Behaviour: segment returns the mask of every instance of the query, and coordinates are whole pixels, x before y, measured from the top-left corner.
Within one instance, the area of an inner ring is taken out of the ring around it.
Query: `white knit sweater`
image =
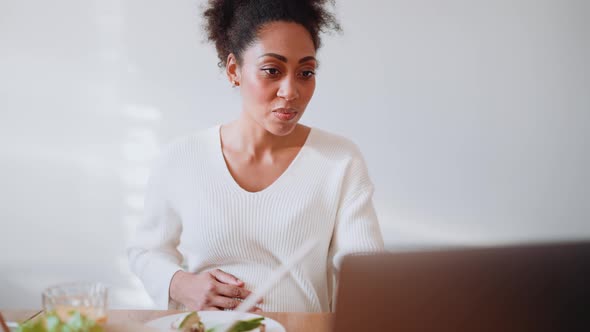
[[[243,190],[235,181],[226,166],[221,149],[219,125],[182,139],[166,148],[156,163],[149,182],[145,203],[145,215],[128,250],[131,269],[142,281],[146,289],[159,308],[166,309],[172,304],[169,300],[169,284],[174,273],[181,269],[191,272],[199,272],[219,268],[243,280],[247,289],[254,290],[308,238],[319,237],[320,245],[288,274],[265,298],[261,307],[264,311],[299,312],[331,311],[333,278],[343,256],[348,253],[383,250],[383,242],[372,202],[373,187],[361,154],[356,146],[347,139],[313,128],[301,150],[283,174],[266,189],[254,193]]]

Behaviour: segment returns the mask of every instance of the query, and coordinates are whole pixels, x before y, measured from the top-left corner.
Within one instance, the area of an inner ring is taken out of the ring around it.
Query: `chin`
[[[297,125],[297,121],[292,123],[271,123],[266,126],[266,130],[276,136],[286,136],[292,133],[295,129]]]

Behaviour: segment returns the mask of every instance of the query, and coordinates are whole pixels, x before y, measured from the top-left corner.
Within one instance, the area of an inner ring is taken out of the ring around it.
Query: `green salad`
[[[192,312],[187,315],[178,319],[177,321],[172,324],[172,328],[184,332],[216,332],[223,328],[222,326],[212,327],[206,328],[197,312]],[[235,322],[226,332],[246,332],[259,327],[259,331],[264,332],[265,326],[263,323],[264,317],[259,317],[248,320],[240,320]]]
[[[49,312],[36,319],[31,320],[19,325],[15,332],[105,332],[104,328],[95,321],[89,318],[77,311],[70,311],[69,317],[66,321],[62,320],[55,312]],[[193,312],[182,318],[181,321],[173,325],[173,328],[183,332],[217,332],[221,327],[211,327],[206,329],[197,312]],[[265,330],[264,317],[258,317],[250,320],[241,320],[236,322],[229,328],[228,332],[244,332],[259,328],[261,332]]]
[[[256,318],[249,320],[238,321],[227,331],[230,332],[241,332],[250,331],[256,328],[261,327],[264,317],[258,317],[260,318]],[[215,328],[207,330],[207,332],[215,332]]]
[[[77,311],[72,311],[67,321],[63,321],[55,312],[49,312],[37,319],[31,320],[19,325],[16,330],[18,332],[104,332],[103,328],[93,320],[83,315]]]

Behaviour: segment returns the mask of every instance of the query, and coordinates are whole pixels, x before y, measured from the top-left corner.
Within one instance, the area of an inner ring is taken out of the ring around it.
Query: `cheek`
[[[249,75],[246,81],[242,86],[243,97],[247,97],[249,102],[258,103],[266,103],[272,100],[276,94],[276,88],[272,81],[266,80],[259,77],[255,75]]]
[[[307,101],[305,102],[309,102],[313,95],[315,90],[315,86],[316,86],[315,80],[314,80],[304,84],[301,90],[302,97]]]

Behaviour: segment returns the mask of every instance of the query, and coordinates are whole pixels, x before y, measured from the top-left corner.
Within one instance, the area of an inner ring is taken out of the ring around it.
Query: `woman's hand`
[[[172,300],[182,304],[189,310],[197,311],[200,310],[214,310],[233,309],[241,303],[240,299],[244,299],[252,293],[244,288],[244,282],[232,275],[218,269],[210,271],[204,272],[197,274],[190,273],[183,271],[179,271],[175,273],[171,281],[170,288],[170,296]],[[250,311],[255,312],[260,312],[261,308],[255,307]]]

